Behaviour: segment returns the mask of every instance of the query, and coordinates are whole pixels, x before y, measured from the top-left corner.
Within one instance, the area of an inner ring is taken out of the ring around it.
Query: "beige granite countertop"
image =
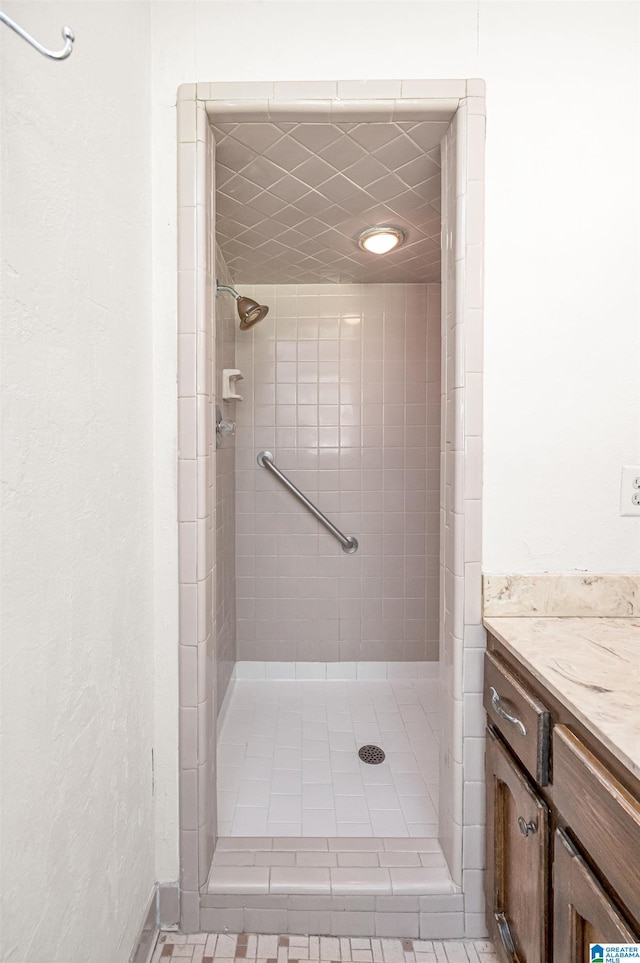
[[[599,741],[636,776],[640,779],[640,619],[631,618],[561,617],[529,617],[490,617],[484,619],[484,625],[546,687],[570,710]]]

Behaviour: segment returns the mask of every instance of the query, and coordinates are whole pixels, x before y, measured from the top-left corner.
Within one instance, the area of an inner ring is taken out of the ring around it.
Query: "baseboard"
[[[238,661],[236,665],[233,678],[239,681],[257,680],[346,681],[377,681],[411,679],[439,679],[439,661],[383,662],[280,662]]]
[[[157,883],[153,888],[148,903],[147,908],[141,928],[129,959],[129,963],[150,963],[159,932],[157,908]]]
[[[161,929],[177,925],[180,920],[180,893],[178,880],[158,883],[157,915],[158,923]]]

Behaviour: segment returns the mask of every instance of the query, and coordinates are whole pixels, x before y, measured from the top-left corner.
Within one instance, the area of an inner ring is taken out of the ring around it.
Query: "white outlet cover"
[[[620,504],[620,515],[625,516],[640,516],[640,465],[635,466],[623,466],[622,470]]]

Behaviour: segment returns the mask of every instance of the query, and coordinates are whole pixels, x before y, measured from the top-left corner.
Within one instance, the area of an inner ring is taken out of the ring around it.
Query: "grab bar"
[[[275,466],[273,453],[267,450],[262,450],[257,457],[257,461],[260,466],[266,468],[276,476],[290,492],[296,496],[305,506],[340,542],[344,552],[350,554],[357,552],[359,544],[354,536],[346,536],[330,522],[328,518]]]

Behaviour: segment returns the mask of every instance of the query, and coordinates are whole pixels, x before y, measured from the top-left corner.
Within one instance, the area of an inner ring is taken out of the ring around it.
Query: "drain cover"
[[[385,753],[380,747],[373,745],[365,745],[359,749],[358,754],[360,759],[365,763],[375,765],[382,763],[385,759]]]

